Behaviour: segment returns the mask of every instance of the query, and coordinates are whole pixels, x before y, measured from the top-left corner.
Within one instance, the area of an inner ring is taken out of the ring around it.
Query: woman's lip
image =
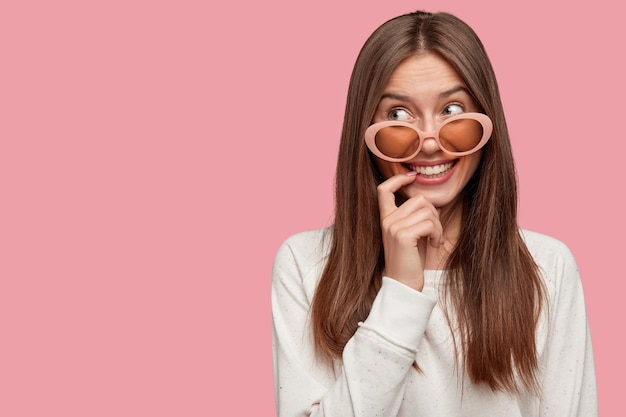
[[[417,184],[430,186],[439,185],[444,183],[448,181],[453,175],[457,166],[457,160],[442,162],[423,164],[408,164],[406,165],[421,166],[428,166],[439,165],[447,163],[454,162],[452,166],[449,170],[442,174],[435,176],[430,177],[422,175],[418,173],[415,177],[415,183]]]
[[[409,166],[413,166],[424,167],[442,165],[450,163],[453,163],[457,161],[457,159],[454,159],[450,160],[428,161],[405,162],[402,164]]]

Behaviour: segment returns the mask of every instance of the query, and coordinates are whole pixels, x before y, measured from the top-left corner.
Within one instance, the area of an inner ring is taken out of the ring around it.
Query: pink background
[[[409,1],[225,2],[210,6],[210,1],[23,1],[0,5],[0,416],[270,416],[274,414],[271,362],[270,274],[274,253],[284,238],[295,232],[327,225],[331,219],[334,166],[349,74],[358,50],[370,32],[387,18],[419,8],[453,12],[473,26],[484,41],[498,75],[514,145],[521,190],[521,222],[524,227],[550,234],[566,242],[576,255],[583,278],[594,341],[601,415],[617,415],[622,406],[624,365],[624,272],[623,131],[624,85],[623,41],[626,35],[618,2],[603,0],[593,2]]]

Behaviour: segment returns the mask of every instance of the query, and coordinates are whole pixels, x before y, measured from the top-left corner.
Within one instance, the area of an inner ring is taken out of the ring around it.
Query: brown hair
[[[364,132],[370,123],[391,73],[405,59],[423,50],[439,54],[456,70],[485,114],[489,115],[494,125],[492,138],[483,149],[481,165],[463,191],[460,201],[462,216],[461,232],[456,246],[446,261],[447,293],[443,300],[449,300],[452,309],[444,309],[455,317],[465,370],[474,383],[485,383],[493,390],[520,392],[521,388],[536,389],[537,354],[535,344],[535,332],[545,292],[537,267],[521,237],[517,223],[517,190],[515,169],[504,114],[494,73],[481,41],[469,26],[451,14],[415,12],[394,18],[379,27],[369,38],[359,54],[350,80],[336,174],[335,217],[328,260],[316,290],[312,308],[312,325],[317,351],[325,357],[338,357],[358,326],[367,316],[381,284],[384,261],[376,188],[381,179],[377,173],[363,139]]]

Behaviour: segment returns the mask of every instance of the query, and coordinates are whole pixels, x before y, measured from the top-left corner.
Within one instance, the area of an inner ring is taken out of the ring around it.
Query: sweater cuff
[[[383,277],[381,288],[374,301],[369,314],[362,326],[372,330],[394,343],[415,351],[425,331],[431,313],[436,303],[433,299],[391,278]]]

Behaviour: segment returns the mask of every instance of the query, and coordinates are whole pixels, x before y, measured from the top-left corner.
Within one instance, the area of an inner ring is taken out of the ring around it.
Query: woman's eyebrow
[[[440,99],[441,98],[446,98],[460,91],[464,92],[471,97],[471,95],[469,91],[465,86],[460,85],[445,91],[439,94]]]
[[[409,96],[397,93],[389,92],[388,93],[384,93],[381,97],[381,101],[385,99],[392,99],[400,101],[411,101],[411,99]]]
[[[460,91],[465,93],[471,97],[469,90],[464,86],[460,85],[452,88],[448,90],[441,92],[439,95],[440,98],[446,98]],[[386,92],[381,97],[381,101],[385,99],[392,99],[400,101],[411,101],[411,97],[403,94],[391,92]]]

